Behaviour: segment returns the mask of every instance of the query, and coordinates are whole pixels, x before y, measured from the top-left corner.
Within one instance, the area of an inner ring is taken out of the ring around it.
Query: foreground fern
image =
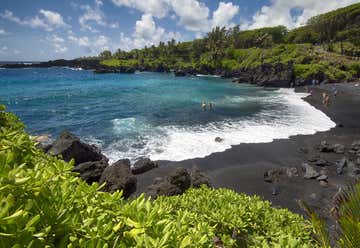
[[[0,247],[153,247],[213,247],[215,237],[223,242],[226,247],[239,247],[245,244],[249,247],[314,247],[310,236],[311,230],[301,217],[286,210],[272,208],[269,202],[261,201],[259,197],[251,197],[224,189],[215,190],[207,188],[193,189],[180,196],[170,197],[161,197],[154,201],[149,200],[142,196],[134,200],[123,200],[120,191],[112,194],[101,192],[98,184],[88,185],[71,172],[72,164],[49,156],[35,148],[35,144],[23,130],[23,126],[14,115],[4,112],[2,107],[0,114]]]

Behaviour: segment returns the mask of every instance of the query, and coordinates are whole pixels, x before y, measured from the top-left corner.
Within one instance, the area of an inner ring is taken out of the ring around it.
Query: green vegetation
[[[126,66],[155,71],[168,71],[172,69],[190,71],[198,73],[213,73],[230,72],[255,68],[265,63],[273,65],[277,63],[293,63],[296,78],[308,79],[317,75],[330,80],[347,80],[360,77],[359,67],[360,53],[360,3],[353,5],[311,18],[307,25],[290,31],[284,26],[271,27],[252,30],[241,31],[238,26],[228,29],[216,27],[202,39],[197,39],[191,42],[185,42],[177,43],[174,39],[166,43],[160,42],[158,46],[145,47],[144,49],[137,49],[127,52],[119,50],[112,54],[108,51],[104,51],[99,55],[100,59],[106,59],[102,64],[112,66]],[[111,57],[116,60],[109,60]]]
[[[120,191],[112,194],[99,191],[102,187],[95,183],[89,186],[72,172],[72,164],[47,155],[35,148],[35,144],[25,132],[23,124],[13,114],[5,112],[5,108],[1,105],[0,119],[0,247],[147,247],[213,247],[214,237],[219,237],[226,247],[244,247],[244,242],[249,247],[315,247],[311,237],[311,228],[303,218],[284,209],[276,209],[271,207],[269,202],[263,201],[258,197],[251,197],[225,189],[211,189],[204,187],[200,189],[191,189],[181,196],[161,197],[153,201],[142,196],[132,200],[124,200]]]
[[[345,248],[355,248],[360,247],[360,201],[360,181],[346,189],[336,196],[335,201],[335,207],[331,210],[336,220],[339,225],[340,229],[337,229],[337,237],[339,237],[337,241],[338,247]],[[324,220],[320,219],[315,212],[310,209],[305,203],[302,203],[312,222],[315,236],[318,244],[321,248],[326,248],[330,247],[330,237],[327,229]]]
[[[137,60],[131,59],[126,60],[112,59],[109,59],[101,61],[101,64],[104,65],[112,67],[119,67],[123,66],[128,67],[132,67],[137,65]]]

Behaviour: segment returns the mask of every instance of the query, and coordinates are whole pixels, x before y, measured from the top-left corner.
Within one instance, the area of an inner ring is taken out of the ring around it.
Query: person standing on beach
[[[330,101],[330,95],[326,94],[325,99],[325,107],[329,107]]]
[[[325,107],[325,100],[327,95],[324,91],[322,94],[322,103]]]

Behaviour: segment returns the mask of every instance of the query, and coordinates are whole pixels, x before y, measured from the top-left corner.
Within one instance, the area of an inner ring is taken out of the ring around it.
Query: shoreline
[[[264,199],[271,201],[274,206],[285,208],[300,214],[304,214],[297,201],[304,200],[323,217],[327,217],[331,202],[331,197],[343,186],[350,182],[351,178],[345,175],[335,175],[332,170],[336,167],[335,162],[348,154],[321,153],[315,148],[324,140],[331,144],[339,143],[348,147],[355,141],[360,139],[360,113],[357,109],[360,104],[360,87],[355,87],[354,83],[321,85],[310,87],[314,92],[314,97],[308,96],[304,100],[331,118],[338,126],[324,132],[320,132],[310,135],[298,135],[292,136],[287,139],[277,139],[269,143],[255,143],[235,145],[223,152],[217,152],[203,158],[190,159],[178,162],[170,161],[158,161],[160,167],[138,176],[138,185],[137,194],[143,191],[152,183],[155,178],[165,176],[176,167],[183,167],[189,169],[195,166],[209,176],[215,188],[229,188],[239,192],[251,195],[257,194]],[[302,163],[307,162],[312,156],[320,156],[333,164],[329,166],[328,187],[322,187],[317,180],[310,180],[299,177],[291,179],[284,179],[275,184],[264,182],[264,173],[269,170],[284,167],[294,167],[301,168]],[[321,93],[327,91],[330,95],[333,85],[337,88],[339,93],[328,108],[321,105]],[[296,92],[304,92],[305,88],[296,88]],[[276,187],[277,195],[272,193]],[[305,149],[309,152],[301,152]]]

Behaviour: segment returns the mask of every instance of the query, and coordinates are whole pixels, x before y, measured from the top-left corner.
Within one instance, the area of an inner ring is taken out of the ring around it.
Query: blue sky
[[[31,1],[27,0],[0,0],[0,61],[20,60],[37,61],[61,58],[69,59],[84,56],[96,55],[102,50],[107,49],[114,51],[119,48],[125,50],[147,46],[174,38],[180,41],[191,40],[198,37],[203,37],[212,27],[240,25],[241,29],[249,29],[267,26],[284,25],[290,29],[303,25],[312,16],[354,3],[360,2],[360,0],[327,0],[325,5],[321,0],[231,0],[227,1],[207,0],[71,0],[54,1],[44,0]]]

